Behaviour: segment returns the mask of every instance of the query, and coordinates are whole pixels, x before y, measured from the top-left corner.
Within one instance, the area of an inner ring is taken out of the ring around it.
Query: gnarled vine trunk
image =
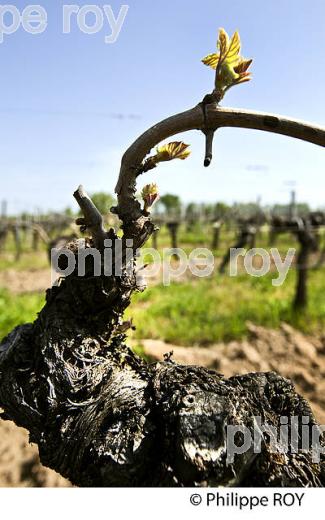
[[[253,433],[256,417],[267,417],[268,424],[280,429],[280,416],[306,416],[311,429],[316,423],[307,402],[297,395],[290,382],[273,373],[259,373],[225,379],[215,372],[198,367],[177,365],[167,356],[161,363],[149,364],[136,356],[125,344],[121,317],[136,286],[135,271],[119,278],[86,276],[81,278],[74,273],[61,282],[60,286],[48,290],[46,304],[35,323],[18,327],[2,342],[0,358],[0,401],[5,409],[4,417],[30,430],[30,439],[38,445],[41,461],[79,486],[102,486],[283,485],[291,486],[320,485],[325,484],[324,461],[312,465],[312,445],[307,453],[272,453],[267,441],[263,441],[261,453],[254,454],[252,447],[229,462],[229,447],[226,442],[227,426],[234,425],[244,426]]]

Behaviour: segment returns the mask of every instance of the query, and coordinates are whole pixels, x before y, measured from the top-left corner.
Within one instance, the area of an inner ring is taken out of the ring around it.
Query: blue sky
[[[253,81],[229,90],[223,105],[278,113],[323,124],[325,120],[324,90],[325,78],[325,0],[275,0],[268,2],[257,0],[214,1],[166,0],[160,3],[149,0],[124,0],[130,6],[116,44],[105,44],[104,37],[112,32],[106,19],[103,31],[93,35],[82,34],[72,16],[71,34],[62,34],[62,8],[68,1],[38,0],[48,13],[48,27],[42,35],[29,35],[21,28],[14,34],[5,36],[0,48],[1,79],[0,116],[0,199],[7,199],[11,212],[41,209],[60,209],[74,205],[72,193],[81,182],[89,192],[102,190],[112,192],[116,182],[121,154],[142,131],[163,118],[196,105],[213,86],[213,71],[199,63],[202,57],[215,49],[218,28],[223,27],[229,32],[239,29],[243,45],[243,56],[255,58],[252,67]],[[261,196],[264,203],[287,202],[294,181],[299,201],[308,201],[314,207],[325,206],[324,195],[325,154],[323,148],[283,137],[249,130],[222,129],[215,138],[213,165],[207,169],[203,168],[203,136],[196,131],[180,137],[192,145],[192,155],[188,160],[164,164],[139,182],[139,188],[151,180],[158,183],[161,193],[170,192],[177,193],[186,201],[249,201]],[[14,0],[10,2],[21,10],[31,2]],[[110,2],[116,17],[123,2]],[[81,8],[86,2],[74,0]],[[96,5],[109,4],[107,0]]]

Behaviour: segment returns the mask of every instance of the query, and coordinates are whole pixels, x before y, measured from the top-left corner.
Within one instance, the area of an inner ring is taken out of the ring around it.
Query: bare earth
[[[29,444],[27,431],[21,428],[16,427],[13,422],[4,421],[0,421],[0,487],[66,487],[71,485],[68,481],[53,471],[40,465],[37,447]]]
[[[0,287],[4,287],[14,294],[26,293],[29,292],[44,292],[47,288],[51,286],[51,272],[50,268],[45,268],[47,269],[27,270],[20,271],[13,269],[9,269],[4,271],[0,271]]]

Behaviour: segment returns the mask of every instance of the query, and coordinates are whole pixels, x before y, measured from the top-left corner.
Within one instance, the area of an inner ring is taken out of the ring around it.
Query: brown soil
[[[53,471],[41,465],[39,459],[37,447],[29,444],[28,438],[28,434],[24,429],[16,427],[12,422],[4,421],[0,421],[0,487],[67,487],[72,485],[68,481]]]
[[[0,271],[0,287],[4,287],[14,294],[17,294],[31,292],[44,292],[47,288],[51,286],[51,272],[50,267],[46,269],[30,270],[24,270],[20,271],[13,269],[9,269],[4,271]]]

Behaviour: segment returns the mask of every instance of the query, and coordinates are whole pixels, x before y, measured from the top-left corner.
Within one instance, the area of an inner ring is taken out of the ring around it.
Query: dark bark
[[[34,252],[37,252],[39,250],[39,246],[40,236],[37,230],[37,229],[34,228],[32,231],[32,248]]]
[[[170,234],[171,242],[171,246],[173,249],[177,249],[178,247],[178,241],[177,239],[178,235],[178,231],[180,223],[177,221],[171,221],[173,222],[168,222],[166,225]]]
[[[308,287],[307,281],[308,279],[309,261],[310,253],[317,250],[318,245],[317,234],[308,221],[304,221],[302,227],[296,233],[300,247],[297,260],[297,277],[296,290],[293,304],[294,310],[300,311],[306,308],[308,303],[307,287]]]
[[[238,238],[235,244],[231,246],[226,253],[223,258],[219,267],[219,273],[224,274],[226,268],[230,261],[230,249],[232,248],[236,249],[248,247],[249,248],[255,247],[255,242],[256,228],[249,224],[247,225],[243,225],[240,230]]]
[[[291,232],[296,238],[299,245],[299,250],[297,258],[296,271],[296,286],[295,295],[293,301],[293,309],[299,312],[305,310],[308,304],[308,271],[310,268],[309,262],[310,254],[319,249],[319,230],[321,225],[323,225],[324,217],[321,212],[314,212],[303,218],[298,217],[287,219],[280,217],[274,217],[272,220],[272,229],[274,234],[279,234],[285,232]]]
[[[268,242],[270,247],[275,247],[276,245],[278,235],[278,231],[271,225],[269,231],[269,240]]]
[[[308,302],[307,297],[307,286],[308,268],[309,250],[308,246],[301,245],[297,260],[297,279],[295,297],[293,305],[295,309],[302,309],[306,308]]]
[[[5,247],[6,242],[8,233],[8,228],[6,224],[2,224],[0,221],[0,251],[2,251]]]
[[[220,238],[220,234],[222,223],[221,221],[215,221],[213,225],[213,234],[211,247],[213,251],[219,248]]]
[[[15,260],[18,261],[20,260],[22,252],[22,242],[21,235],[22,231],[19,225],[14,225],[12,229],[15,245],[16,252],[15,253]]]
[[[158,236],[159,230],[156,230],[152,235],[152,245],[153,249],[157,250],[158,248]]]
[[[181,222],[176,221],[167,222],[166,226],[169,232],[171,241],[171,248],[174,250],[178,249],[178,234],[180,223]],[[174,252],[172,256],[175,260],[179,260],[179,256]]]

